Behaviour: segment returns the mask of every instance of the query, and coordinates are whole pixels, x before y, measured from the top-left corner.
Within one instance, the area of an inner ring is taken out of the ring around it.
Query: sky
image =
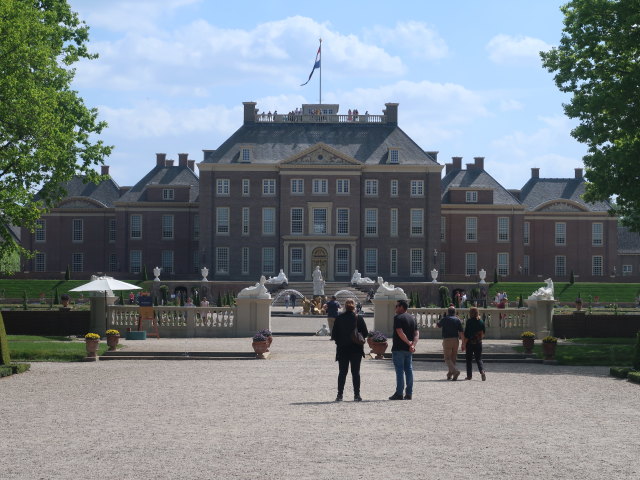
[[[582,167],[586,147],[569,136],[576,123],[564,116],[562,104],[570,99],[556,88],[552,74],[543,68],[538,52],[558,44],[563,29],[562,1],[486,0],[434,1],[338,1],[306,2],[282,0],[259,1],[165,0],[68,0],[74,10],[90,27],[90,50],[100,58],[78,62],[73,86],[89,106],[99,108],[99,118],[110,124],[100,137],[115,148],[106,163],[119,186],[133,185],[155,165],[155,153],[165,153],[174,160],[181,152],[200,163],[203,149],[215,149],[243,124],[243,101],[256,101],[259,111],[286,113],[305,103],[319,102],[319,72],[305,85],[322,38],[322,103],[338,103],[342,114],[356,107],[360,113],[381,114],[386,102],[399,103],[399,125],[423,150],[439,152],[438,161],[444,165],[454,156],[463,156],[463,164],[472,163],[475,156],[485,157],[485,170],[507,188],[521,188],[531,176],[531,167],[538,167],[542,178],[574,177],[574,169]]]

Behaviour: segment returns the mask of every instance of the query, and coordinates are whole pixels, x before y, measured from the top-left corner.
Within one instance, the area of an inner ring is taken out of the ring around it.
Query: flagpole
[[[322,40],[320,37],[319,42],[320,40],[320,66],[319,71],[320,69],[319,76],[319,103],[321,106],[322,102],[321,100],[322,98],[322,58],[321,60],[322,55],[321,46]]]

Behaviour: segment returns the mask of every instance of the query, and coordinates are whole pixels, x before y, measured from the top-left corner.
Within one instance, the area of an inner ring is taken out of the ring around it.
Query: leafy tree
[[[26,290],[23,290],[23,310],[27,310],[28,308],[28,299]]]
[[[71,274],[69,265],[68,264],[65,273],[65,280],[68,281],[71,279]]]
[[[575,279],[573,270],[571,270],[570,274],[570,278],[569,282],[572,286],[575,282]]]
[[[83,175],[89,181],[97,182],[101,176],[91,167],[101,164],[112,149],[95,138],[107,124],[97,120],[97,110],[88,108],[71,86],[75,73],[73,64],[82,59],[92,59],[97,57],[87,51],[88,28],[71,9],[66,0],[1,0],[0,5],[0,254],[1,259],[14,252],[28,254],[16,241],[9,229],[9,225],[20,225],[34,230],[38,218],[65,195],[63,185],[75,175]]]
[[[0,365],[10,365],[10,353],[8,344],[8,340],[2,315],[0,312]]]
[[[143,265],[141,280],[142,278],[142,281],[148,281],[148,274],[147,270],[146,265]]]
[[[493,283],[496,284],[497,284],[499,280],[498,277],[497,269],[494,269],[494,276],[493,274],[494,278]]]
[[[640,191],[637,187],[637,163],[640,156],[640,63],[638,59],[638,46],[640,42],[640,10],[637,0],[572,0],[561,8],[564,14],[564,26],[559,46],[541,54],[543,66],[554,75],[555,84],[563,92],[572,94],[572,99],[563,107],[567,116],[578,120],[579,124],[570,134],[588,147],[588,152],[584,159],[587,180],[585,200],[591,202],[608,200],[612,195],[617,195],[614,212],[622,217],[622,222],[635,231],[640,231]]]

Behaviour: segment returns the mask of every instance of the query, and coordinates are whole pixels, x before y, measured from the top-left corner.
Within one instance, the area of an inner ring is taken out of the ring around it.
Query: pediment
[[[559,201],[555,200],[546,203],[537,208],[536,211],[543,212],[568,212],[587,211],[587,209],[579,204],[573,202],[563,201]]]
[[[104,205],[101,205],[99,202],[86,199],[70,198],[72,199],[63,200],[63,202],[58,205],[57,208],[64,209],[76,209],[99,208],[104,208]]]
[[[280,162],[280,166],[334,166],[356,166],[361,167],[362,163],[347,155],[343,154],[337,150],[325,144],[319,143]]]

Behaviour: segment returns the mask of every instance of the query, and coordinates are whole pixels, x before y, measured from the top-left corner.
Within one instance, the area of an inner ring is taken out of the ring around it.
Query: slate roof
[[[478,168],[472,168],[470,169],[459,169],[453,170],[446,174],[441,181],[442,204],[450,204],[448,193],[449,189],[458,187],[467,188],[485,188],[493,190],[493,205],[520,205],[519,201],[506,189],[490,175],[482,169]]]
[[[604,202],[588,203],[584,202],[581,196],[585,191],[585,182],[583,178],[530,178],[522,188],[520,194],[520,201],[530,210],[534,210],[542,204],[551,200],[561,199],[572,200],[582,205],[590,211],[597,212],[602,212],[610,210],[611,206],[609,202]]]
[[[110,208],[114,207],[114,203],[120,196],[120,188],[115,181],[111,178],[102,181],[97,185],[91,182],[87,183],[83,182],[84,176],[75,175],[70,181],[66,183],[65,188],[67,194],[63,201],[71,197],[82,197],[89,198],[100,203],[106,208]]]
[[[439,165],[420,148],[411,138],[396,125],[392,124],[322,123],[266,123],[244,124],[216,150],[205,150],[204,163],[214,163],[225,164],[238,163],[241,146],[252,148],[252,164],[272,164],[277,163],[319,143],[324,143],[364,164],[374,165],[387,163],[389,147],[399,149],[399,164],[412,165]]]
[[[640,254],[640,233],[635,232],[631,232],[628,227],[622,226],[617,226],[617,242],[618,248],[617,250],[619,254]]]
[[[149,185],[176,186],[191,186],[190,191],[189,201],[193,202],[197,200],[199,191],[199,179],[191,169],[186,166],[156,166],[151,170],[139,181],[124,194],[119,199],[120,202],[134,202],[145,201],[145,195],[146,189]]]

